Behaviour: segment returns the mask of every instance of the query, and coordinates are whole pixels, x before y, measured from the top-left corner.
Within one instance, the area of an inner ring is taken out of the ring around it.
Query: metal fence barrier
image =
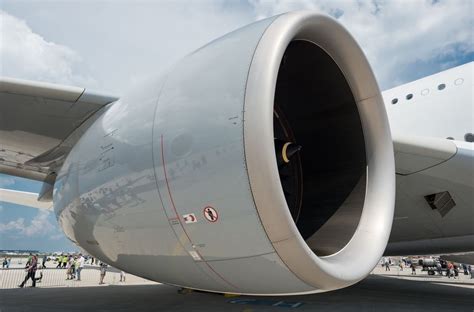
[[[37,270],[35,276],[37,280],[36,285],[38,287],[76,287],[99,284],[100,276],[100,271],[99,267],[89,266],[83,268],[81,272],[81,281],[73,280],[67,280],[66,275],[67,269],[53,268],[45,268]],[[17,288],[23,281],[27,275],[25,268],[4,268],[0,270],[0,289]],[[115,285],[120,284],[120,271],[113,268],[109,267],[104,278],[104,283],[111,285]],[[25,285],[25,287],[33,286],[30,278]],[[128,275],[125,277],[133,277]]]

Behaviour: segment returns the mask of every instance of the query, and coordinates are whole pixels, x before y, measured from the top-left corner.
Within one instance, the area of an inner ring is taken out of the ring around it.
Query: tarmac
[[[341,290],[325,293],[301,296],[275,297],[255,297],[245,296],[229,297],[219,294],[196,292],[180,293],[178,288],[160,284],[109,286],[11,289],[0,290],[0,312],[21,311],[137,311],[240,311],[244,312],[265,311],[360,311],[474,311],[474,280],[465,278],[454,280],[443,277],[430,277],[419,275],[413,277],[386,272],[391,275],[372,274],[356,285]]]

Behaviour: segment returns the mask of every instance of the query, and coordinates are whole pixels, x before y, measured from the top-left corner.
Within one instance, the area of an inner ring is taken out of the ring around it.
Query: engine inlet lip
[[[267,234],[276,252],[292,273],[307,284],[314,287],[314,293],[348,286],[357,282],[369,274],[383,254],[389,237],[393,216],[395,193],[395,171],[392,141],[386,113],[381,94],[373,73],[362,50],[346,29],[331,17],[311,12],[292,12],[280,16],[267,28],[256,49],[249,73],[245,98],[245,111],[244,136],[246,160],[251,188],[258,213]],[[292,219],[283,194],[275,162],[269,161],[274,155],[273,128],[273,104],[278,71],[284,52],[292,40],[305,40],[313,42],[329,54],[345,76],[356,102],[364,134],[367,164],[367,184],[364,206],[358,227],[350,241],[337,253],[323,257],[316,256],[304,241]]]

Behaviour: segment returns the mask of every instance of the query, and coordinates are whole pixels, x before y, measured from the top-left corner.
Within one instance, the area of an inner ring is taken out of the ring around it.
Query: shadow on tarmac
[[[2,312],[17,311],[138,311],[253,311],[283,311],[287,310],[300,311],[457,311],[474,311],[474,288],[451,286],[437,282],[406,280],[372,275],[356,285],[345,289],[326,293],[302,296],[278,297],[254,297],[244,296],[228,298],[218,294],[195,292],[184,294],[178,294],[178,288],[164,285],[111,286],[97,287],[14,289],[0,290],[0,307]]]

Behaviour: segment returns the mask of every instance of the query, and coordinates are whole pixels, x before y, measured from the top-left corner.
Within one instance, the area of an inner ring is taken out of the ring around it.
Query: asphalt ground
[[[251,297],[247,296],[229,297],[219,294],[198,292],[180,293],[178,288],[160,284],[146,285],[126,285],[122,286],[43,288],[9,289],[0,290],[0,312],[21,311],[134,311],[242,311],[246,312],[267,311],[394,311],[474,311],[474,287],[471,281],[451,283],[445,279],[424,280],[375,275],[371,275],[357,285],[341,290],[319,294],[301,296],[279,297]]]

